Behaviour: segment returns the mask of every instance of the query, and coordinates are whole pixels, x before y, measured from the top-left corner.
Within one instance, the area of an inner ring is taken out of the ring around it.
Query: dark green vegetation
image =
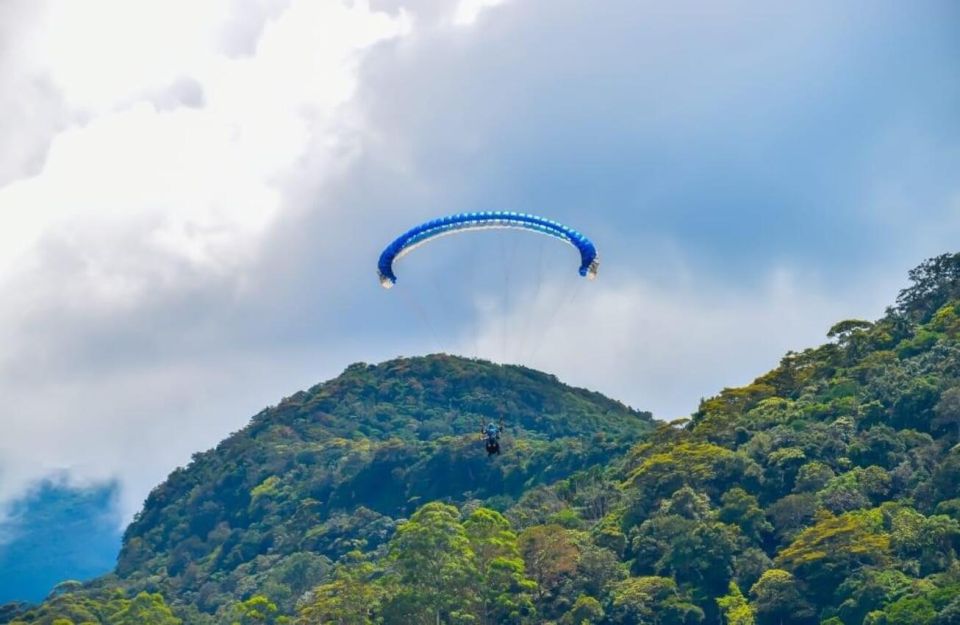
[[[779,366],[744,388],[728,389],[702,403],[691,419],[651,428],[645,416],[527,370],[443,357],[395,361],[378,367],[354,366],[336,380],[288,399],[210,452],[202,454],[153,492],[126,536],[116,575],[83,587],[66,586],[42,606],[11,615],[16,623],[126,623],[134,611],[143,623],[264,623],[426,625],[436,623],[552,623],[558,625],[960,625],[960,254],[934,258],[911,272],[911,283],[881,320],[838,322],[822,347],[785,355]],[[479,428],[478,416],[497,416],[499,407],[519,425],[500,458],[487,462],[476,438],[456,434]]]

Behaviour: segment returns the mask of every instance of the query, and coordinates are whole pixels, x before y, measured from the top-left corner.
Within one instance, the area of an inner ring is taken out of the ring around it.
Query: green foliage
[[[238,603],[234,606],[235,618],[233,625],[281,625],[289,622],[288,618],[278,613],[277,605],[264,595],[257,594],[246,600]]]
[[[119,608],[108,617],[111,625],[181,625],[182,621],[173,614],[161,595],[142,592],[129,601],[121,601]]]
[[[563,615],[558,625],[596,625],[601,622],[604,616],[604,612],[599,601],[592,597],[588,596],[579,596],[570,611]]]
[[[845,623],[862,623],[870,612],[876,612],[885,605],[909,593],[913,586],[914,580],[902,572],[895,569],[885,569],[866,567],[849,576],[838,588],[836,594],[840,601],[837,607],[837,613]]]
[[[523,616],[534,614],[534,607],[531,595],[538,585],[525,577],[525,564],[520,554],[517,537],[506,518],[494,510],[479,508],[472,512],[463,525],[472,549],[477,573],[475,580],[476,592],[479,598],[480,623],[484,625],[505,622],[516,622]]]
[[[296,394],[255,416],[250,424],[208,452],[196,454],[188,467],[175,470],[166,482],[156,488],[125,535],[117,569],[125,588],[158,590],[183,599],[206,614],[217,614],[255,592],[266,593],[282,613],[292,613],[299,597],[329,576],[331,563],[354,549],[382,549],[396,530],[397,522],[424,502],[477,500],[504,509],[538,486],[562,480],[579,471],[552,520],[570,528],[608,512],[620,496],[615,482],[589,469],[623,452],[653,426],[650,416],[594,393],[561,385],[555,378],[529,369],[438,355],[370,365],[352,365],[338,378]],[[507,427],[503,455],[489,462],[477,437],[481,422],[502,416]]]
[[[913,571],[918,577],[950,569],[957,558],[957,550],[960,545],[960,522],[944,515],[938,515],[927,517],[909,507],[897,508],[891,512],[889,520],[892,548],[902,563],[901,568]]]
[[[711,591],[726,589],[733,574],[734,558],[739,546],[740,532],[736,526],[716,521],[710,509],[708,498],[686,487],[675,492],[672,497],[661,505],[661,509],[632,532],[631,548],[634,555],[634,573],[642,574],[668,575],[682,583],[697,584]],[[736,494],[727,500],[736,499]],[[733,505],[728,512],[737,506]]]
[[[877,619],[887,625],[931,625],[936,617],[936,611],[932,603],[924,597],[905,597],[888,606],[884,611],[883,619]]]
[[[748,601],[736,583],[731,582],[729,586],[729,590],[728,594],[718,598],[716,601],[722,613],[725,625],[755,625],[754,612]]]
[[[790,572],[779,569],[770,569],[764,573],[750,591],[758,625],[801,625],[812,622],[815,614],[814,608],[804,599],[799,582]]]
[[[960,441],[960,386],[955,386],[948,389],[941,394],[934,408],[934,412],[935,416],[932,422],[932,425],[936,431],[943,431],[952,436],[954,440]]]
[[[317,586],[310,594],[310,599],[300,610],[299,623],[336,623],[342,625],[429,623],[522,623],[532,618],[535,612],[532,595],[537,584],[526,577],[517,537],[506,518],[494,510],[478,507],[462,523],[460,511],[450,505],[434,502],[425,505],[399,526],[384,555],[369,560],[357,552],[351,553],[337,568],[332,581]]]
[[[702,622],[704,617],[703,611],[689,601],[689,597],[680,591],[675,582],[669,578],[653,576],[631,577],[619,583],[613,591],[612,600],[613,614],[611,622],[626,625],[630,624],[673,625],[695,625]]]
[[[334,579],[318,586],[310,593],[310,599],[301,607],[297,625],[322,625],[328,623],[342,625],[373,625],[372,617],[380,608],[384,593],[383,586],[374,582],[376,570],[372,564],[364,560],[359,551],[348,554],[343,564],[336,569]]]
[[[722,506],[718,513],[719,520],[725,523],[738,526],[742,534],[758,543],[762,543],[766,537],[772,533],[774,528],[766,518],[763,510],[760,506],[757,498],[738,487],[734,487],[722,495]]]
[[[558,525],[542,525],[529,528],[520,534],[519,547],[526,565],[527,572],[536,583],[538,602],[546,603],[555,598],[559,592],[562,584],[575,574],[580,553],[580,547],[575,533]]]
[[[652,448],[642,450],[642,459],[637,467],[627,477],[624,486],[630,494],[632,505],[630,513],[625,520],[628,525],[655,509],[655,505],[685,485],[700,490],[715,498],[729,485],[738,483],[753,484],[759,477],[759,469],[753,461],[743,454],[709,443],[684,443],[662,449]]]
[[[882,515],[879,510],[849,512],[837,517],[826,514],[819,519],[816,524],[800,533],[791,544],[780,552],[775,560],[777,566],[800,575],[809,582],[815,591],[828,593],[847,576],[862,566],[883,564],[888,561],[890,550],[890,536],[884,531]]]
[[[914,321],[925,321],[950,300],[960,299],[960,253],[944,254],[928,260],[909,272],[912,285],[901,291],[897,299],[896,311]]]
[[[107,593],[99,592],[88,594],[81,592],[59,592],[41,606],[27,610],[10,621],[11,625],[15,624],[60,625],[72,624],[77,625],[183,625],[183,620],[176,616],[160,594],[143,592],[137,594],[132,599],[118,591]]]
[[[394,536],[390,541],[388,558],[392,569],[394,595],[388,599],[385,611],[392,622],[428,622],[436,617],[443,620],[455,619],[459,613],[473,611],[479,599],[472,583],[478,574],[476,556],[464,527],[460,522],[458,508],[440,503],[430,503],[422,507],[407,521],[399,525]]]

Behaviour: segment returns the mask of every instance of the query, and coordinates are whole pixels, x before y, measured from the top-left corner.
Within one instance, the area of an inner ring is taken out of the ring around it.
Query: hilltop
[[[172,604],[200,614],[221,612],[246,595],[247,587],[271,587],[273,597],[290,610],[300,595],[323,579],[337,559],[358,546],[374,550],[391,536],[397,523],[425,501],[480,502],[504,511],[528,491],[621,454],[653,427],[652,416],[593,392],[566,386],[553,377],[530,369],[444,355],[397,359],[377,365],[353,364],[335,379],[296,393],[253,417],[247,426],[177,470],[153,490],[125,534],[115,574],[92,585],[159,592]],[[504,454],[489,460],[478,437],[481,423],[504,419]]]

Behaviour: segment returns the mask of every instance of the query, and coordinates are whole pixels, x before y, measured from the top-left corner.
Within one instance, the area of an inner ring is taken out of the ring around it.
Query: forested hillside
[[[358,546],[372,551],[392,537],[397,523],[426,501],[437,500],[507,509],[527,492],[622,454],[653,427],[652,417],[595,393],[562,385],[555,377],[524,368],[439,355],[391,361],[380,365],[353,364],[340,377],[294,395],[255,416],[247,427],[225,439],[216,449],[195,455],[190,465],[177,470],[150,494],[141,512],[126,531],[115,574],[79,589],[72,583],[58,589],[54,601],[21,617],[46,622],[63,615],[79,624],[95,614],[102,623],[115,608],[74,612],[65,607],[84,593],[89,604],[106,589],[122,588],[131,597],[141,591],[160,594],[188,622],[230,622],[235,602],[257,592],[266,593],[286,611],[295,611],[297,598],[331,573],[333,563]],[[482,424],[504,420],[503,455],[488,460],[479,434]]]
[[[83,587],[66,586],[39,608],[7,610],[16,623],[180,623],[429,624],[682,625],[959,625],[960,616],[960,254],[932,258],[910,273],[910,284],[879,321],[843,320],[828,330],[828,344],[784,356],[779,366],[742,388],[726,389],[703,402],[691,418],[650,428],[647,416],[529,370],[445,357],[393,361],[377,367],[356,364],[340,378],[284,401],[156,488],[127,534],[116,575]],[[502,456],[489,462],[469,432],[502,412],[517,424]]]

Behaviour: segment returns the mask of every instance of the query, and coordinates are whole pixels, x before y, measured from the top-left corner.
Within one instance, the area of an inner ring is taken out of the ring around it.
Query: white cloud
[[[66,111],[61,97],[47,75],[43,74],[38,65],[38,56],[32,48],[33,39],[23,34],[36,32],[42,8],[39,2],[11,0],[0,4],[0,139],[0,187],[12,180],[32,174],[41,167],[48,142],[66,122]]]
[[[252,162],[244,156],[242,142],[234,135],[231,126],[202,111],[187,108],[161,114],[147,104],[99,118],[82,127],[73,128],[55,137],[43,171],[36,177],[20,180],[0,190],[0,210],[7,215],[0,239],[0,267],[11,268],[13,261],[33,248],[41,236],[53,227],[75,232],[86,223],[95,228],[123,223],[153,221],[151,230],[140,233],[145,243],[156,248],[158,259],[167,253],[204,263],[220,261],[248,244],[250,235],[261,231],[278,209],[278,192],[270,186],[270,164]]]
[[[192,453],[214,446],[226,433],[242,425],[252,406],[264,406],[279,399],[265,397],[259,384],[244,384],[254,379],[281,388],[290,372],[288,364],[258,360],[247,354],[236,354],[232,362],[198,358],[194,363],[163,359],[118,370],[85,375],[69,372],[69,377],[62,377],[55,372],[38,380],[30,380],[29,392],[18,392],[17,388],[4,387],[4,435],[0,443],[0,502],[21,496],[27,487],[43,476],[66,476],[68,486],[82,487],[120,480],[120,511],[125,522],[140,507],[147,492],[173,468],[187,463]]]
[[[460,26],[468,26],[474,23],[479,16],[485,9],[501,4],[506,0],[459,0],[453,16],[453,24]]]
[[[236,60],[218,54],[209,36],[225,13],[224,3],[204,4],[206,13],[194,14],[195,3],[166,3],[146,12],[128,2],[103,2],[94,7],[60,3],[51,8],[43,40],[53,79],[74,107],[92,106],[101,113],[55,137],[41,173],[0,189],[0,211],[5,217],[0,242],[0,273],[36,243],[41,234],[58,225],[70,229],[80,220],[121,222],[155,214],[157,226],[147,237],[152,245],[199,262],[225,261],[228,254],[251,247],[250,236],[263,230],[279,207],[278,177],[301,157],[311,139],[334,132],[335,109],[350,97],[355,86],[356,52],[386,37],[399,35],[407,28],[405,20],[370,12],[361,2],[350,8],[337,2],[297,2],[265,29],[255,56]],[[206,102],[204,107],[157,111],[152,104],[134,101],[186,74],[194,76]],[[115,26],[103,27],[108,15],[117,20]]]
[[[209,315],[227,313],[248,282],[264,238],[284,211],[284,196],[291,188],[316,185],[354,155],[341,144],[341,107],[352,97],[363,52],[378,42],[410,32],[407,14],[385,15],[360,2],[298,0],[262,10],[255,25],[233,21],[236,2],[147,4],[105,0],[85,5],[52,1],[31,14],[10,12],[26,26],[9,47],[19,59],[12,69],[0,63],[0,85],[47,84],[64,114],[53,123],[44,118],[20,143],[42,145],[43,159],[32,170],[20,159],[0,160],[0,339],[0,389],[4,435],[0,445],[0,504],[23,493],[32,482],[65,469],[77,484],[121,478],[125,519],[135,511],[148,488],[196,450],[212,444],[276,396],[263,388],[286,388],[282,378],[303,380],[287,366],[265,363],[278,355],[246,350]],[[24,92],[11,105],[0,95],[0,107],[30,108],[49,94]],[[292,180],[307,155],[314,168],[307,180]],[[207,311],[198,303],[215,292],[220,299]],[[16,130],[0,125],[5,139],[20,140]],[[242,380],[251,376],[264,381],[244,391]],[[235,42],[252,34],[255,42],[246,49]],[[229,24],[241,31],[232,39]]]
[[[743,385],[777,365],[783,354],[822,344],[827,330],[838,319],[870,313],[879,317],[887,300],[882,288],[865,284],[839,298],[831,295],[815,282],[784,270],[770,272],[765,284],[755,290],[738,289],[694,279],[681,273],[663,284],[634,279],[612,284],[601,276],[595,283],[551,283],[533,293],[517,295],[517,305],[505,317],[497,307],[490,307],[478,340],[480,355],[500,361],[515,362],[555,373],[568,383],[597,390],[654,413],[657,418],[668,419],[691,415],[701,397],[711,396],[723,388]],[[462,347],[469,351],[473,342],[467,340]]]
[[[197,72],[215,61],[216,53],[213,27],[225,18],[228,7],[226,0],[197,3],[181,0],[159,3],[134,3],[121,0],[96,0],[82,4],[56,1],[47,4],[43,26],[34,34],[34,50],[71,107],[92,114],[108,111],[148,90],[173,82],[180,74]]]

